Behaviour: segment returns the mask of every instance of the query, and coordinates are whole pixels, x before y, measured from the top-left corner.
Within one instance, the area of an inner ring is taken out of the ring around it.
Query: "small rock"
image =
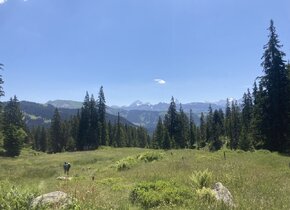
[[[32,208],[39,207],[37,206],[47,205],[55,207],[64,207],[69,204],[71,203],[71,199],[69,198],[67,194],[61,191],[54,191],[56,192],[52,192],[45,194],[41,195],[33,199],[32,204]]]
[[[233,198],[229,190],[219,182],[217,182],[214,186],[213,191],[215,194],[216,199],[219,201],[225,202],[223,203],[231,207],[235,207],[234,203],[233,202]]]
[[[55,178],[58,180],[66,180],[71,181],[72,179],[72,177],[69,177],[62,176]]]

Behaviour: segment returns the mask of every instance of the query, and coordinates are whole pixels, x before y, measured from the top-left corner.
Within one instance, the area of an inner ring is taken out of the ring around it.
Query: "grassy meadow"
[[[13,190],[17,189],[17,193],[32,193],[30,197],[58,190],[68,193],[72,197],[77,199],[75,209],[140,209],[151,207],[162,209],[226,209],[224,205],[213,203],[203,199],[199,199],[194,190],[190,177],[194,171],[203,171],[207,169],[212,173],[211,185],[218,181],[228,188],[232,195],[237,209],[290,209],[290,158],[276,153],[272,153],[263,150],[254,152],[248,152],[224,150],[213,153],[201,150],[171,150],[167,151],[132,148],[112,148],[104,147],[94,151],[51,154],[40,153],[24,148],[20,157],[14,158],[0,157],[0,201],[4,199]],[[147,187],[151,183],[159,183],[167,191],[164,195],[168,202],[158,205],[148,205],[154,203],[159,203],[157,197],[162,198],[163,194],[159,193],[146,194],[145,205],[136,200],[132,202],[132,192],[141,182]],[[60,181],[55,178],[64,175],[62,166],[65,161],[70,162],[72,166],[70,172],[71,181]],[[143,157],[153,152],[159,157],[152,161]],[[176,200],[169,200],[171,195]],[[226,151],[226,161],[224,157],[224,151]],[[30,208],[28,204],[24,209]]]

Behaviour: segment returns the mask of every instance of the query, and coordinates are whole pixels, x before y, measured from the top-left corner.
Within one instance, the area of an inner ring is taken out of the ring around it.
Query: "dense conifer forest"
[[[265,45],[261,63],[263,70],[263,74],[254,79],[252,90],[248,89],[243,95],[242,104],[227,99],[226,109],[213,110],[210,105],[207,113],[201,113],[199,125],[193,120],[192,112],[188,115],[184,112],[181,104],[177,104],[172,96],[167,113],[164,118],[160,117],[153,135],[149,135],[145,128],[120,123],[120,114],[115,122],[106,121],[106,101],[103,88],[101,86],[96,100],[93,94],[86,93],[82,107],[77,114],[66,120],[61,119],[58,109],[55,109],[50,128],[40,127],[29,128],[25,125],[17,97],[12,97],[5,107],[1,106],[1,138],[0,143],[4,150],[0,150],[2,155],[12,156],[19,156],[22,146],[31,146],[34,150],[52,153],[67,151],[75,151],[94,150],[101,146],[124,147],[135,147],[161,149],[179,149],[186,148],[195,149],[207,148],[212,151],[218,150],[225,146],[233,150],[240,149],[246,151],[260,149],[267,149],[271,151],[290,152],[290,64],[285,61],[285,54],[282,49],[273,21],[271,20],[269,29],[268,41]],[[2,86],[4,81],[0,76],[0,96],[5,95]],[[1,64],[0,68],[4,70],[4,65]]]

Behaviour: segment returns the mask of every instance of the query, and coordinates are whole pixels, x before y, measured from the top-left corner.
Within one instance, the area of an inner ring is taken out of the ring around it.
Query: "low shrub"
[[[133,204],[139,204],[144,208],[149,208],[161,206],[174,205],[180,205],[183,203],[188,199],[192,197],[192,193],[183,187],[170,182],[162,181],[158,181],[154,182],[145,182],[137,184],[133,189],[130,194],[130,199]]]
[[[137,162],[136,158],[129,156],[129,157],[122,159],[116,162],[115,166],[119,172],[120,171],[127,170],[131,168],[131,167],[137,163]]]
[[[131,168],[139,162],[143,161],[144,163],[149,162],[156,161],[162,159],[164,154],[163,153],[151,152],[145,152],[147,153],[143,153],[136,156],[129,156],[118,161],[111,167],[113,167],[117,168],[118,172],[119,171],[127,170]]]
[[[210,188],[206,188],[204,187],[201,189],[197,189],[196,192],[197,198],[203,202],[210,203],[212,203],[216,201],[215,194]]]
[[[150,162],[159,160],[163,158],[163,154],[162,153],[154,152],[148,152],[141,154],[137,156],[138,159],[143,161],[146,162]]]
[[[207,169],[203,171],[195,171],[190,177],[191,182],[192,180],[192,185],[197,189],[202,189],[204,187],[209,187],[211,183],[212,179],[212,173]]]
[[[30,206],[32,201],[36,194],[36,192],[30,192],[24,189],[19,189],[8,182],[4,181],[6,182],[0,182],[0,209],[11,210],[17,209],[18,210],[24,210],[32,208]]]

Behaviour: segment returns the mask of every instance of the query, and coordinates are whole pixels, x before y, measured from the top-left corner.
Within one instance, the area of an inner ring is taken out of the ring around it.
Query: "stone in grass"
[[[215,197],[218,201],[222,201],[222,202],[230,207],[235,207],[234,203],[233,202],[233,198],[229,190],[224,186],[223,185],[222,183],[218,182],[214,185],[213,190],[214,194],[215,192]]]
[[[71,204],[72,201],[71,200],[66,193],[59,191],[54,191],[56,192],[52,192],[45,194],[41,195],[33,199],[32,204],[32,208],[35,208],[41,206],[52,206],[56,208],[61,208],[66,206],[67,205]]]
[[[71,181],[72,179],[72,177],[60,176],[55,179],[60,180],[66,180]]]

